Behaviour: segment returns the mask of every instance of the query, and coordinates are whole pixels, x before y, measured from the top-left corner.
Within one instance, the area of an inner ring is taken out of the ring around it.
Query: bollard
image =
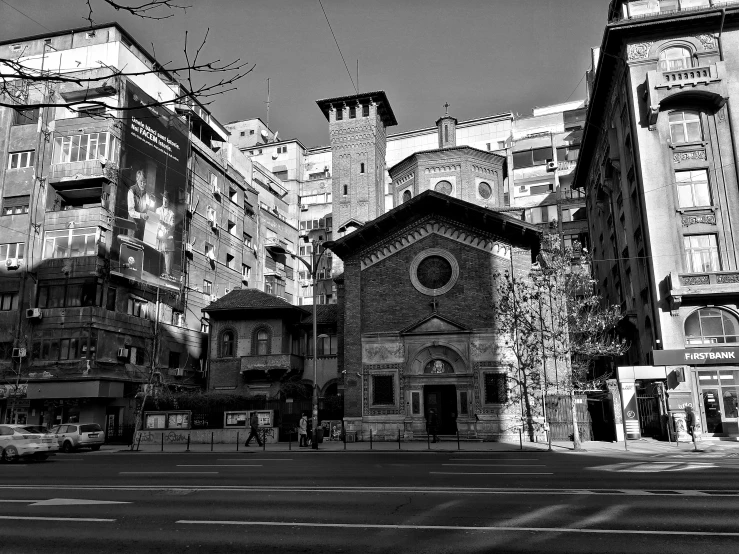
[[[459,431],[457,428],[457,436],[458,450],[460,450],[460,440]]]
[[[237,453],[239,451],[240,443],[240,433],[241,432],[237,431],[236,445],[236,449]]]
[[[212,432],[211,435],[211,453],[213,450],[214,436],[214,432]]]
[[[401,450],[401,442],[400,429],[398,429],[398,442],[399,450]]]
[[[161,438],[161,450],[163,453],[164,439],[164,435],[162,431]]]
[[[289,449],[291,452],[291,444],[292,430],[290,430],[289,432],[288,430],[289,444]]]
[[[262,445],[263,451],[266,451],[266,432],[267,431],[263,432],[262,441]]]
[[[523,450],[522,437],[522,428],[519,428],[519,433],[520,445],[520,449]]]
[[[136,450],[139,451],[141,439],[141,433],[139,433],[139,435]]]
[[[190,434],[188,433],[187,443],[186,452],[190,452]]]
[[[427,431],[427,447],[430,451],[430,434],[428,430]]]
[[[343,443],[343,447],[345,451],[346,449],[346,433],[344,425],[344,421],[342,419],[342,429]]]
[[[370,429],[370,450],[372,450],[372,429]]]

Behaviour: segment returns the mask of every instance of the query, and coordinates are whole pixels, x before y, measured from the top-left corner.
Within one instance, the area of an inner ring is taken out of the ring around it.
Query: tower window
[[[349,118],[351,119],[356,118],[356,107],[352,106],[349,110]]]
[[[336,112],[336,120],[338,121],[343,120],[343,111],[340,107]]]
[[[365,163],[360,163],[360,173],[364,174],[365,172]]]
[[[448,126],[444,125],[445,142],[447,142],[449,141]]]
[[[369,115],[369,105],[363,105],[362,108],[362,116],[364,117],[368,117]]]
[[[348,187],[347,185],[343,185],[343,196],[347,196],[348,194]]]

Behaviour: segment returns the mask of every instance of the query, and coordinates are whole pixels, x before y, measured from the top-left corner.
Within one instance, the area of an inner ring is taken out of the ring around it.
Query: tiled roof
[[[324,305],[317,305],[317,324],[336,324],[338,319],[338,306],[335,304],[328,304]],[[307,306],[300,306],[309,313],[303,318],[302,323],[312,323],[312,305]]]
[[[250,288],[248,289],[237,289],[233,290],[228,294],[211,303],[202,310],[206,312],[221,310],[248,309],[259,309],[292,308],[299,310],[303,308],[291,304],[283,299],[268,293],[255,289]]]

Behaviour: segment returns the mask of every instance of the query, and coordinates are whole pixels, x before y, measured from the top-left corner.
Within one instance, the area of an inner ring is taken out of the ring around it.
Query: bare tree
[[[66,108],[75,112],[83,105],[86,109],[95,105],[113,111],[104,117],[116,117],[115,112],[134,109],[121,101],[119,96],[114,99],[95,93],[114,79],[123,77],[134,78],[149,75],[157,75],[168,84],[171,91],[166,97],[157,98],[147,102],[146,107],[163,106],[196,102],[202,105],[209,105],[215,97],[236,89],[236,84],[256,67],[237,58],[228,61],[204,58],[204,50],[211,30],[207,28],[201,40],[192,43],[189,33],[185,31],[182,62],[176,63],[171,61],[154,63],[144,69],[123,68],[113,67],[99,60],[95,67],[79,71],[59,66],[55,68],[45,62],[55,48],[45,44],[41,55],[31,55],[23,49],[10,57],[0,57],[0,106],[13,108],[19,111],[33,110],[41,108]],[[93,17],[93,4],[106,5],[114,9],[143,19],[160,20],[172,18],[179,11],[185,11],[189,6],[179,4],[173,0],[150,0],[135,2],[118,2],[111,0],[87,0],[87,15],[83,17],[93,29],[95,23]],[[91,93],[68,101],[55,92],[64,86]]]
[[[574,449],[580,450],[581,446],[576,407],[576,395],[585,391],[602,388],[608,376],[608,372],[598,371],[600,362],[622,356],[630,346],[619,337],[616,328],[622,318],[619,306],[606,305],[601,297],[595,293],[588,253],[577,244],[565,248],[557,234],[544,237],[542,250],[532,271],[523,278],[504,274],[500,287],[500,300],[497,305],[498,319],[504,323],[509,334],[513,336],[513,352],[519,366],[518,373],[530,387],[535,383],[544,394],[564,394],[570,397]]]

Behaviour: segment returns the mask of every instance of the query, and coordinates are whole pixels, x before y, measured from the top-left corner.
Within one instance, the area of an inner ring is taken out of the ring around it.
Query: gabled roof
[[[428,190],[373,220],[366,223],[360,228],[334,241],[325,242],[324,246],[343,259],[361,251],[383,240],[388,236],[407,227],[415,222],[434,214],[465,226],[479,229],[481,233],[487,233],[501,238],[513,245],[530,247],[536,253],[539,247],[541,232],[538,226],[522,221],[504,213],[479,206],[435,191]]]
[[[338,320],[338,305],[334,304],[316,305],[317,324],[336,324]],[[303,318],[301,322],[304,323],[312,323],[312,319],[313,305],[301,306],[307,313]]]
[[[443,316],[436,312],[434,312],[409,326],[401,331],[400,334],[412,334],[449,333],[470,332],[469,328],[463,325]]]
[[[207,313],[230,310],[239,310],[290,309],[305,312],[305,310],[301,307],[293,305],[283,299],[268,293],[255,289],[250,288],[248,289],[236,289],[224,296],[206,306],[202,311]]]

